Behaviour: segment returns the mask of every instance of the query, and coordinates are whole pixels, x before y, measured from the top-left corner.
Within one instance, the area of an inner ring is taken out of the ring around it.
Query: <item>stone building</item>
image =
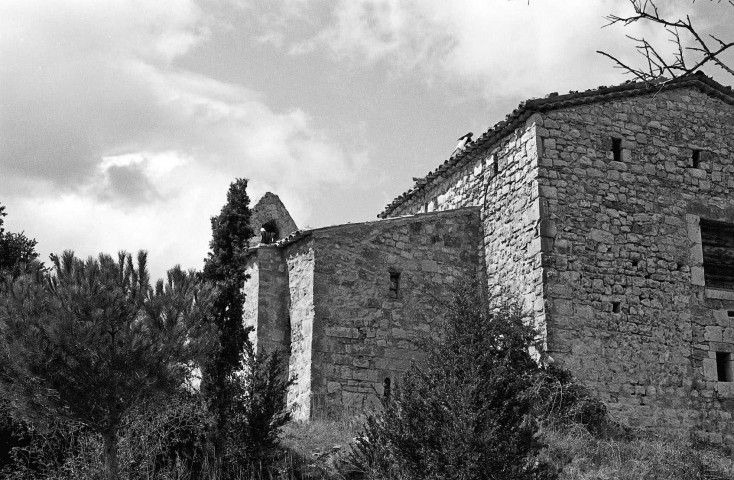
[[[386,378],[395,381],[413,358],[419,359],[414,340],[431,329],[440,314],[433,299],[445,299],[455,278],[479,273],[491,291],[507,286],[522,297],[543,329],[549,355],[570,369],[605,401],[615,416],[627,424],[657,430],[684,429],[709,440],[734,444],[734,111],[734,92],[701,74],[652,85],[634,83],[525,101],[502,121],[463,148],[386,207],[378,221],[299,232],[275,244],[251,250],[246,322],[257,326],[258,343],[290,349],[290,369],[300,377],[290,399],[302,418],[313,414],[312,408],[361,406],[381,393]]]

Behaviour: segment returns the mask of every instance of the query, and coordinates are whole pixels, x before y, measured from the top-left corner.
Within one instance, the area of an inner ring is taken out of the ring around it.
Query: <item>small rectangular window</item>
[[[694,149],[692,152],[691,163],[692,168],[700,168],[700,164],[701,152],[702,151]]]
[[[494,176],[498,175],[499,171],[499,167],[497,154],[492,156],[492,160],[493,176]]]
[[[734,289],[734,224],[701,219],[700,223],[701,231],[701,240],[703,256],[704,280],[707,287],[726,289]]]
[[[717,377],[718,381],[723,382],[732,382],[734,376],[732,370],[731,353],[727,352],[716,352],[717,373]]]
[[[400,273],[398,272],[390,272],[390,294],[392,298],[398,298],[399,293]]]
[[[614,161],[621,162],[622,160],[622,150],[621,141],[623,141],[619,138],[612,138],[612,147],[613,157]]]
[[[621,311],[621,302],[615,301],[616,302],[612,302],[612,309],[613,313],[620,313]]]

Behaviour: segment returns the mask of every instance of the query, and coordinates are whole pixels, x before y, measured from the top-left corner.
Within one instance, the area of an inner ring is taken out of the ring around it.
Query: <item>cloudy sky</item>
[[[200,269],[210,238],[209,218],[221,209],[229,183],[236,177],[248,177],[253,201],[269,190],[280,196],[301,228],[374,219],[387,203],[448,157],[460,136],[469,131],[480,134],[527,98],[620,83],[628,78],[595,51],[599,49],[635,59],[625,33],[643,35],[664,45],[665,37],[651,29],[602,28],[605,14],[629,12],[628,0],[281,0],[64,0],[60,1],[4,0],[0,3],[0,203],[7,206],[6,228],[37,238],[42,258],[69,248],[84,256],[108,251],[148,249],[154,277],[176,263]],[[659,0],[665,12],[688,12],[696,23],[712,31],[729,32],[734,21],[734,8],[706,1]],[[732,81],[713,70],[714,77],[727,84]]]

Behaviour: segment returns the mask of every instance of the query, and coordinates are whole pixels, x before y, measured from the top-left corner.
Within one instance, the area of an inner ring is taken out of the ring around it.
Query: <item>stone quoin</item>
[[[374,404],[387,385],[399,385],[400,375],[421,355],[415,340],[435,330],[441,315],[440,303],[450,299],[453,285],[462,277],[479,277],[490,295],[506,288],[522,298],[541,330],[550,356],[571,371],[606,403],[615,418],[631,426],[660,431],[688,431],[703,439],[734,445],[734,97],[732,89],[699,74],[653,84],[631,83],[525,101],[504,120],[453,153],[451,157],[387,206],[376,221],[295,232],[268,245],[252,247],[247,265],[252,278],[246,284],[245,324],[255,326],[257,346],[288,350],[291,375],[298,375],[288,399],[298,418]],[[258,221],[274,220],[289,225],[293,222],[283,206],[280,219],[257,214]]]

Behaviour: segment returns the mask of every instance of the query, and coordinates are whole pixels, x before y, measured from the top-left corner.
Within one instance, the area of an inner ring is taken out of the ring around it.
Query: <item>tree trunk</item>
[[[118,468],[117,445],[116,432],[112,430],[103,433],[104,449],[104,460],[106,479],[109,480],[118,480]]]

